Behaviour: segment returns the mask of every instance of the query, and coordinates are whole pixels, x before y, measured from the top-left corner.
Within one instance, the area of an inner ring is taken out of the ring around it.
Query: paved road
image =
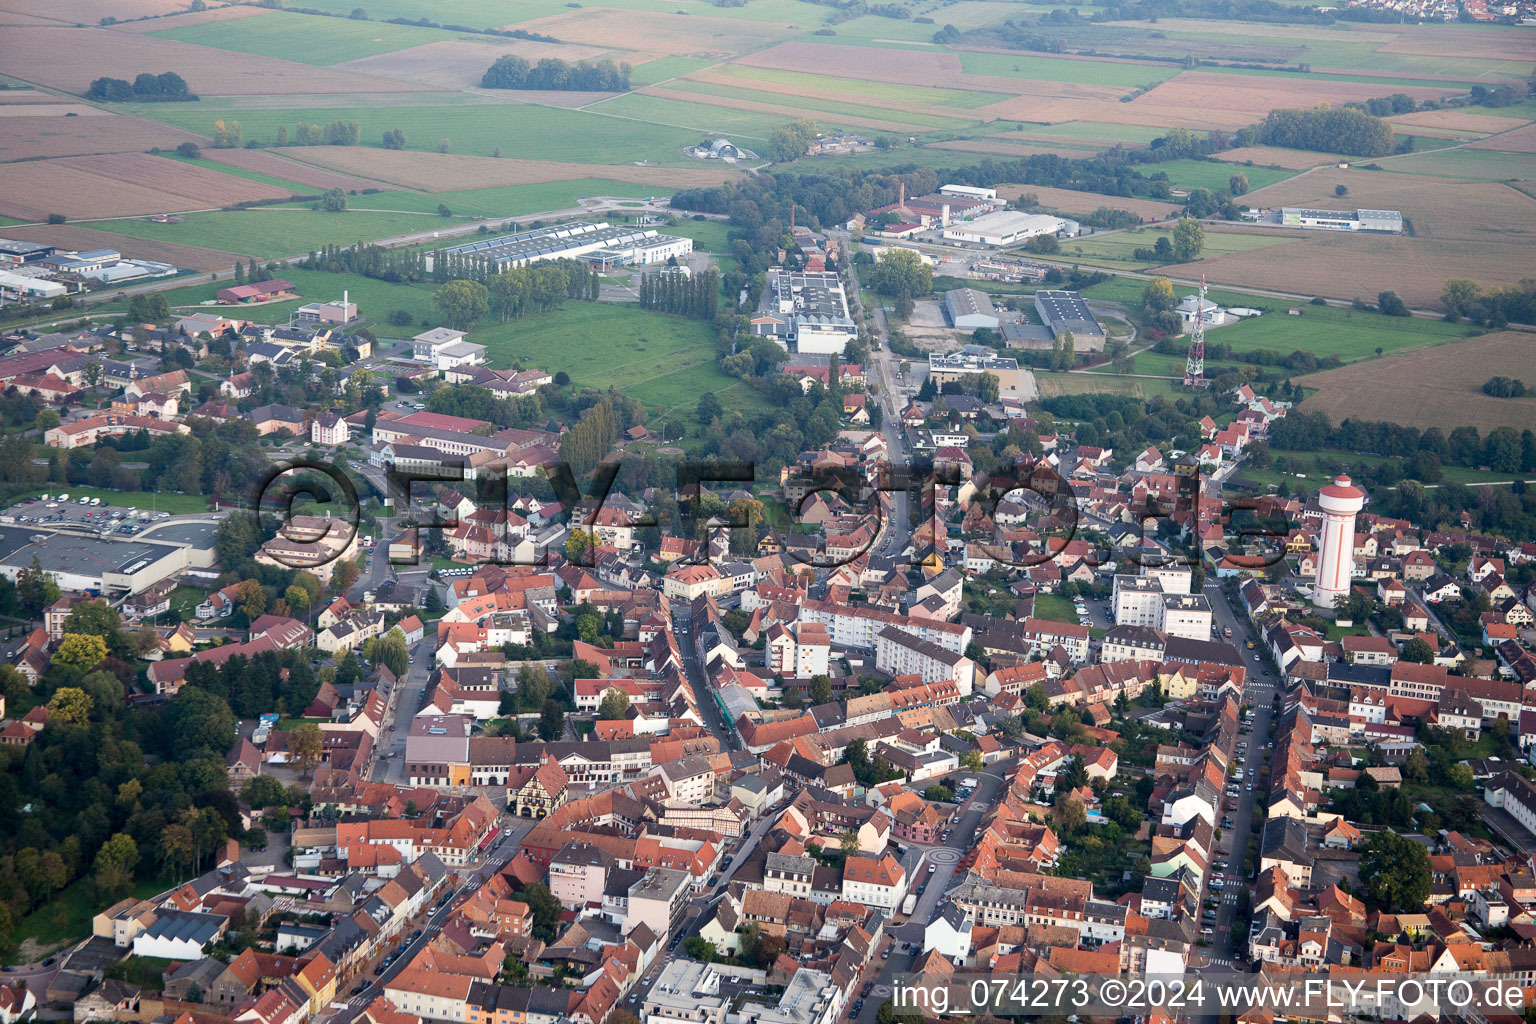
[[[1267,814],[1267,804],[1257,776],[1259,769],[1269,761],[1271,747],[1267,738],[1272,712],[1272,702],[1280,682],[1267,660],[1253,661],[1256,652],[1248,651],[1244,644],[1249,639],[1257,639],[1246,619],[1235,611],[1221,583],[1211,580],[1205,589],[1218,627],[1233,629],[1233,642],[1247,661],[1245,665],[1248,672],[1243,704],[1251,710],[1251,731],[1238,738],[1247,744],[1246,762],[1240,765],[1245,774],[1235,808],[1223,812],[1231,815],[1235,827],[1224,831],[1218,850],[1225,848],[1230,854],[1218,853],[1217,858],[1229,861],[1229,868],[1223,872],[1229,885],[1220,892],[1212,891],[1207,895],[1218,899],[1215,933],[1205,953],[1216,961],[1246,961],[1246,950],[1235,950],[1232,945],[1231,926],[1235,916],[1237,892],[1251,889],[1252,880],[1241,875],[1248,837],[1255,823],[1261,825]],[[1217,963],[1210,966],[1212,970],[1228,969]]]
[[[715,738],[720,741],[722,750],[738,749],[741,743],[732,723],[727,723],[715,696],[715,691],[698,659],[695,643],[696,630],[691,606],[683,601],[674,602],[674,627],[685,673],[693,689],[704,725]]]
[[[461,899],[473,893],[491,875],[498,872],[517,851],[520,840],[537,823],[531,819],[504,818],[498,824],[512,834],[500,840],[484,859],[470,868],[458,868],[459,888],[442,890],[454,893],[453,898],[440,906],[434,905],[424,919],[409,923],[412,930],[419,928],[422,933],[415,940],[398,948],[390,967],[363,975],[362,990],[355,993],[342,987],[349,982],[355,988],[359,983],[355,977],[347,979],[338,988],[337,1001],[346,1006],[320,1018],[326,1024],[350,1024],[367,1005],[383,993],[385,987],[442,929]]]

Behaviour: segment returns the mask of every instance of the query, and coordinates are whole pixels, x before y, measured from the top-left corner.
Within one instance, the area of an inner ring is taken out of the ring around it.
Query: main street
[[[1263,654],[1256,649],[1245,665],[1247,673],[1242,704],[1251,710],[1251,730],[1238,741],[1247,743],[1244,775],[1234,807],[1228,810],[1234,827],[1223,830],[1218,850],[1227,849],[1216,858],[1229,862],[1222,871],[1227,888],[1208,892],[1218,900],[1217,917],[1206,953],[1210,961],[1206,970],[1229,970],[1234,961],[1246,962],[1246,949],[1234,949],[1231,929],[1237,912],[1237,893],[1251,889],[1252,880],[1242,875],[1249,837],[1256,820],[1262,825],[1266,789],[1260,778],[1260,769],[1267,763],[1272,748],[1267,738],[1272,716],[1272,702],[1280,683]],[[1256,639],[1246,618],[1235,612],[1220,581],[1208,580],[1204,593],[1210,601],[1218,629],[1232,629],[1232,641],[1240,653],[1246,653],[1245,640]]]

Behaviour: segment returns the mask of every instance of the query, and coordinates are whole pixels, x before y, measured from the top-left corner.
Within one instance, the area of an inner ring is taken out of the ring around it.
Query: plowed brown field
[[[1536,123],[1497,135],[1472,144],[1469,149],[1483,149],[1514,153],[1536,153]]]
[[[238,149],[204,149],[203,156],[211,161],[288,180],[300,184],[321,189],[340,187],[347,190],[384,187],[389,183],[351,175],[289,159],[270,151]]]
[[[1326,413],[1335,424],[1347,417],[1391,422],[1422,429],[1437,427],[1444,431],[1467,424],[1486,432],[1497,427],[1536,428],[1536,395],[1517,399],[1493,398],[1481,393],[1481,385],[1494,375],[1508,375],[1511,369],[1529,365],[1530,336],[1513,332],[1500,332],[1366,361],[1297,379],[1305,387],[1319,389],[1299,406],[1304,411]]]
[[[222,271],[231,268],[237,257],[233,254],[216,250],[137,238],[74,225],[38,226],[12,226],[4,229],[7,237],[53,245],[60,248],[75,250],[110,248],[129,256],[162,262],[197,271]]]
[[[1231,149],[1215,155],[1215,159],[1228,162],[1243,163],[1249,162],[1261,166],[1276,166],[1289,169],[1301,170],[1337,162],[1342,159],[1351,159],[1328,154],[1264,146],[1252,146]]]
[[[89,219],[212,208],[244,200],[287,197],[287,192],[259,182],[146,154],[122,154],[0,164],[0,212],[27,220],[41,220],[51,213],[62,213],[73,219]]]
[[[1519,123],[1513,119],[1489,115],[1482,115],[1459,110],[1426,111],[1394,116],[1386,119],[1396,125],[1433,127],[1467,131],[1483,134],[1506,131]]]
[[[733,97],[725,97],[653,87],[638,90],[643,94],[722,108],[776,114],[792,119],[806,115],[804,110],[796,107],[792,97],[785,97],[782,103],[765,102]],[[862,128],[877,131],[912,133],[927,130],[921,126],[911,125],[899,121],[900,111],[893,111],[891,120],[862,117],[845,114],[816,114],[824,123],[845,127]]]
[[[1033,193],[1044,207],[1066,213],[1088,213],[1102,207],[1129,211],[1148,221],[1158,221],[1176,215],[1181,207],[1152,200],[1112,196],[1103,194],[1040,186],[1007,184],[998,186],[998,196],[1012,200],[1025,193]]]
[[[123,116],[85,116],[69,117],[62,114],[37,117],[8,115],[25,113],[33,105],[11,108],[0,108],[0,160],[8,161],[89,154],[124,152],[142,153],[153,146],[171,150],[184,141],[201,142],[198,136],[178,128],[135,117]]]

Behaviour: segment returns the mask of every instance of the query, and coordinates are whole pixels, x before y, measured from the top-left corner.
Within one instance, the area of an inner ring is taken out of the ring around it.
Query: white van
[[[98,497],[93,497],[90,502],[93,507],[102,505],[102,500]]]
[[[82,505],[82,506],[90,504],[91,500],[88,496],[81,496],[78,500],[78,504]]]

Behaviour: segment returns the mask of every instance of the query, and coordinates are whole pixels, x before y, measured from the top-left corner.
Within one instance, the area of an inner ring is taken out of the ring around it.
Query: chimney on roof
[[[905,183],[901,182],[899,185],[899,199],[898,206],[904,209],[905,207]]]

